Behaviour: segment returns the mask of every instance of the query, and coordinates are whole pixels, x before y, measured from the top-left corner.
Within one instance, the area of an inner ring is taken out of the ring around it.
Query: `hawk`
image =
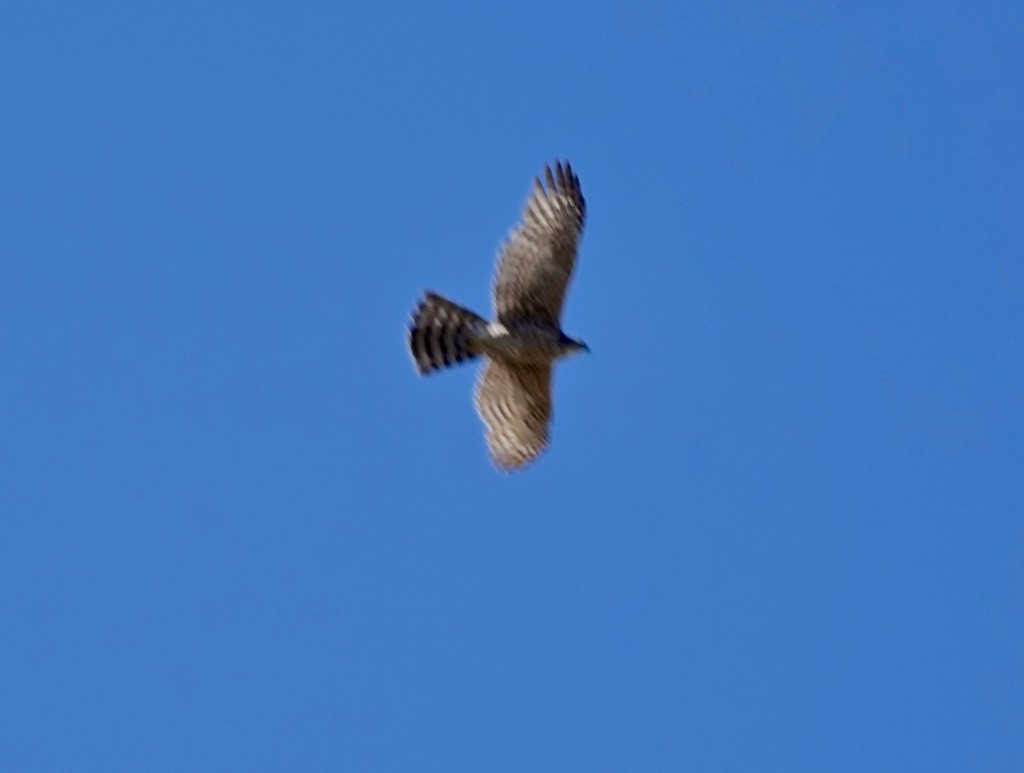
[[[475,388],[474,406],[485,426],[486,441],[493,464],[501,470],[517,470],[536,458],[548,446],[551,415],[551,375],[555,359],[589,349],[582,341],[567,336],[560,327],[560,317],[567,286],[571,278],[585,218],[585,204],[578,179],[569,164],[559,162],[542,170],[544,182],[534,177],[533,189],[523,208],[521,219],[499,251],[492,294],[494,321],[490,321],[434,292],[425,292],[413,314],[407,343],[416,369],[422,375],[481,356],[485,360]]]

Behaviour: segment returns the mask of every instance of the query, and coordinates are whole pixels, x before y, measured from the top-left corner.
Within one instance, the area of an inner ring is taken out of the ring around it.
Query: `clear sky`
[[[1017,3],[566,3],[12,3],[4,7],[0,49],[0,770],[38,770],[1024,770],[1024,7]],[[552,449],[531,469],[509,477],[490,468],[472,403],[473,366],[418,379],[403,345],[407,316],[421,290],[434,289],[486,313],[495,248],[516,220],[533,175],[556,157],[572,161],[588,201],[588,222],[563,324],[593,350],[557,367]]]

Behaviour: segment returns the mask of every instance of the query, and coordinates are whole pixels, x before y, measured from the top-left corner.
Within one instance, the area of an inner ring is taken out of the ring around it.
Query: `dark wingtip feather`
[[[550,167],[546,166],[544,171],[548,190],[553,192],[557,190],[554,178]]]

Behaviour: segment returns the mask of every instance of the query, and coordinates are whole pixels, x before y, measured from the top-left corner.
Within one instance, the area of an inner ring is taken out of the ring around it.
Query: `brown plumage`
[[[478,376],[474,405],[486,428],[485,435],[491,459],[498,468],[508,470],[520,468],[541,454],[548,444],[551,415],[551,375],[553,360],[570,353],[587,349],[584,343],[565,336],[560,327],[560,316],[585,218],[585,205],[578,179],[567,162],[544,168],[543,183],[536,177],[531,194],[523,207],[521,222],[513,229],[499,253],[493,289],[494,323],[487,320],[435,293],[427,292],[414,313],[407,343],[416,368],[422,374],[482,355],[488,359]]]

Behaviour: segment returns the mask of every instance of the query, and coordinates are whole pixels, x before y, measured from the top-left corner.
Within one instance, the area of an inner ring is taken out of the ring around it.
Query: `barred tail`
[[[422,375],[458,363],[472,359],[478,355],[472,348],[473,333],[488,323],[483,318],[435,293],[427,292],[419,303],[413,315],[408,338],[408,346],[416,369]]]

